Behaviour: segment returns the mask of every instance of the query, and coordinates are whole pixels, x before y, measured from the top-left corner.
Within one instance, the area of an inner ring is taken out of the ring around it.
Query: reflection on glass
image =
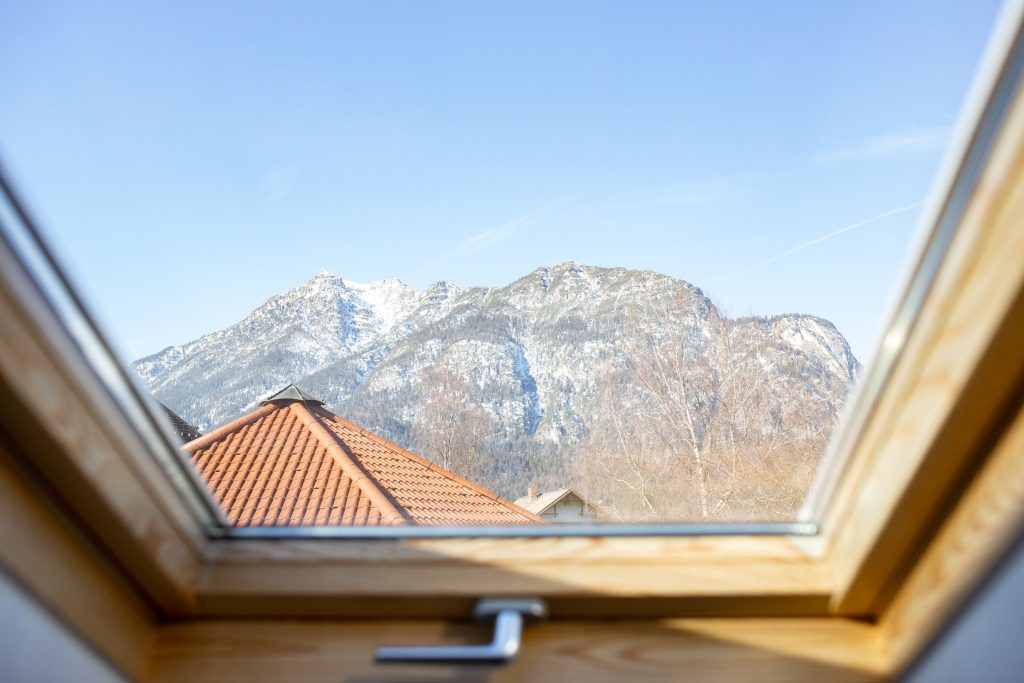
[[[997,10],[994,0],[941,8],[922,3],[751,7],[562,3],[557,7],[340,4],[126,7],[108,15],[70,6],[60,21],[27,2],[0,7],[1,141],[6,162],[43,220],[57,249],[183,445],[183,451],[234,525],[521,525],[644,522],[794,521],[846,401],[879,337],[881,319],[923,201]]]

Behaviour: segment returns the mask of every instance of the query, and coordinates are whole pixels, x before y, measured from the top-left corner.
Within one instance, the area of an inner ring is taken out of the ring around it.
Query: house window
[[[399,18],[381,8],[321,7],[287,19],[288,33],[272,9],[253,8],[247,22],[214,10],[202,25],[188,21],[183,8],[133,10],[112,20],[87,12],[59,24],[29,8],[5,8],[0,73],[13,104],[0,114],[6,168],[45,233],[35,234],[10,197],[1,217],[5,234],[94,368],[170,473],[218,532],[258,537],[305,528],[338,535],[494,534],[813,533],[871,412],[950,245],[972,177],[938,172],[987,158],[983,140],[971,136],[984,120],[957,117],[994,22],[997,2],[929,9],[929,22],[894,8],[754,8],[739,18],[723,8],[564,8],[556,13],[475,8],[450,17],[430,7],[412,8]],[[345,40],[316,27],[347,26]]]

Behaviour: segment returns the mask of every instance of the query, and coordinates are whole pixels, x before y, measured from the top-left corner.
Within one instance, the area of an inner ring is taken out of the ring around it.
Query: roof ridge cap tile
[[[345,473],[378,509],[382,518],[382,526],[416,524],[408,515],[404,514],[379,486],[368,472],[343,448],[336,437],[320,423],[314,411],[301,402],[288,403],[287,408],[292,411],[324,446],[327,452],[339,465]]]
[[[482,495],[499,503],[530,520],[546,524],[547,520],[540,516],[462,477],[420,456],[413,453],[365,428],[358,425],[321,407],[317,407],[318,410],[323,410],[334,420],[351,429],[408,458],[461,484]]]
[[[260,407],[256,410],[221,426],[214,430],[203,435],[196,439],[186,443],[181,447],[186,451],[192,454],[220,440],[229,434],[256,421],[275,410],[275,406],[269,404]]]
[[[574,492],[572,488],[566,487],[562,487],[564,488],[554,490],[548,493],[556,493],[558,494],[554,501],[556,502],[561,500],[570,494]],[[583,498],[577,494],[578,497]]]
[[[530,505],[540,502],[544,499],[545,496],[556,493],[560,493],[550,501],[546,501],[544,507],[541,509],[546,509],[553,505],[557,504],[565,498],[571,493],[575,493],[585,505],[594,505],[577,493],[570,487],[565,487],[540,494],[537,498],[530,502]]]

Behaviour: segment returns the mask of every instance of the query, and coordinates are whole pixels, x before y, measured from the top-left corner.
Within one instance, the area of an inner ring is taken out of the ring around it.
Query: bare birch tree
[[[701,322],[680,320],[671,310],[688,310],[684,305],[670,309],[650,307],[629,310],[626,319],[632,342],[624,350],[624,366],[606,375],[597,414],[579,455],[592,497],[608,499],[624,518],[717,521],[741,519],[778,519],[792,516],[800,504],[831,430],[833,408],[807,397],[792,401],[793,388],[779,385],[776,355],[763,348],[752,353],[750,339],[739,339],[740,329],[710,306]]]
[[[421,380],[426,399],[423,403],[423,408],[414,425],[412,435],[414,449],[446,469],[473,480],[477,473],[481,444],[488,431],[489,421],[487,413],[469,383],[444,367],[429,368],[423,372]]]

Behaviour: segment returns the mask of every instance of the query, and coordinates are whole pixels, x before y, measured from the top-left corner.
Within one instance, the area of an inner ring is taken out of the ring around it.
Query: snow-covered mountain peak
[[[444,295],[454,292],[462,291],[459,287],[447,281],[442,280],[433,283],[425,290],[425,294],[432,296]]]
[[[379,324],[381,332],[386,332],[409,316],[415,309],[423,297],[423,293],[409,287],[397,279],[384,279],[363,283],[343,280],[344,285],[349,289],[357,293],[364,303],[370,307]]]
[[[828,421],[842,403],[860,367],[840,333],[827,320],[803,315],[732,319],[723,316],[697,286],[654,271],[588,266],[571,261],[538,269],[500,288],[458,287],[442,280],[420,291],[394,279],[357,283],[325,272],[266,302],[237,324],[137,361],[133,366],[158,398],[203,431],[243,415],[280,386],[296,383],[325,401],[331,409],[405,446],[423,423],[434,392],[453,386],[471,398],[487,426],[489,452],[523,459],[547,452],[555,459],[586,437],[604,400],[610,394],[628,410],[639,410],[645,388],[626,373],[639,367],[634,356],[657,343],[687,375],[686,381],[704,382],[697,393],[717,390],[723,380],[741,373],[744,382],[759,385],[757,407],[745,413],[744,434],[764,434],[793,406],[808,406],[807,414]],[[502,492],[519,495],[526,469],[506,472]],[[562,472],[562,464],[535,461],[533,472]],[[700,405],[718,405],[713,397]]]
[[[345,289],[345,282],[340,278],[323,269],[310,279],[280,295],[273,297],[270,301],[281,298],[291,299],[314,296],[327,296],[336,295],[337,290]]]

